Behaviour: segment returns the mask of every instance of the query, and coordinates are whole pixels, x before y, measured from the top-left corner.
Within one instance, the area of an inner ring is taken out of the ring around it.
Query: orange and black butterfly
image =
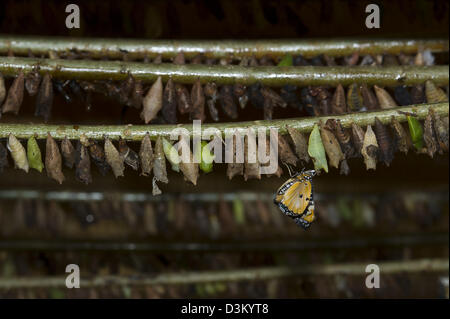
[[[305,229],[307,229],[315,219],[314,211],[313,190],[312,179],[316,174],[315,170],[306,170],[308,171],[303,171],[292,176],[279,188],[274,198],[274,202],[284,214],[294,219],[297,225],[301,226]]]

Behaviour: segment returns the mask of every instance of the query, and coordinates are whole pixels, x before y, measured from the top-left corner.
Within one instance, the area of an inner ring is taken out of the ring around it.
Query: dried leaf
[[[328,173],[328,166],[326,158],[324,146],[322,142],[321,136],[318,125],[316,123],[311,132],[309,137],[308,154],[312,158],[314,165],[316,171],[323,169]]]
[[[140,152],[139,150],[139,155],[141,162],[141,167],[142,171],[141,175],[145,176],[149,176],[150,175],[152,170],[154,157],[153,155],[152,146],[149,133],[146,133],[146,134],[141,143]]]
[[[166,168],[166,162],[163,147],[163,141],[162,137],[159,136],[156,141],[155,148],[155,153],[153,166],[154,176],[157,181],[160,181],[164,183],[168,183],[167,173]]]
[[[47,122],[51,114],[52,105],[53,101],[53,89],[51,76],[48,72],[44,76],[40,86],[39,91],[37,95],[36,100],[35,116],[43,117],[45,122]]]
[[[176,83],[175,85],[175,89],[177,101],[178,110],[180,114],[185,114],[190,112],[192,108],[192,104],[188,89],[183,85],[181,84]]]
[[[256,136],[249,134],[245,136],[244,141],[244,180],[246,181],[249,179],[261,179],[260,170],[260,164],[258,158],[257,149]]]
[[[238,115],[237,110],[237,106],[234,100],[233,95],[233,86],[231,85],[223,85],[220,90],[220,94],[219,99],[222,109],[227,116],[233,119],[236,119]]]
[[[27,144],[27,154],[29,166],[31,168],[33,168],[40,172],[42,172],[44,165],[42,161],[42,158],[38,143],[37,143],[36,139],[33,136],[28,139]]]
[[[242,143],[237,143],[238,140],[241,140],[240,134],[236,133],[233,137],[233,161],[232,163],[228,163],[227,168],[227,175],[230,181],[234,176],[239,175],[243,175],[244,169],[244,164],[242,163],[237,163],[236,156],[237,153],[243,154]]]
[[[191,119],[194,120],[199,120],[204,121],[205,119],[205,98],[200,80],[198,80],[193,84],[191,92],[192,107],[191,112]]]
[[[410,134],[414,147],[419,151],[421,151],[423,147],[423,131],[422,127],[420,123],[415,117],[408,115],[407,116],[408,125],[410,133]]]
[[[363,100],[360,88],[358,84],[354,83],[349,86],[347,93],[347,100],[348,110],[352,112],[358,111],[362,109],[364,105],[363,104]]]
[[[428,155],[432,158],[433,158],[435,153],[439,150],[439,147],[434,127],[434,123],[433,112],[431,108],[424,122],[424,140],[427,150]]]
[[[425,83],[425,91],[428,104],[429,103],[433,103],[448,102],[448,99],[444,91],[440,88],[435,85],[432,81],[428,80]]]
[[[332,114],[338,114],[338,115],[346,113],[347,109],[347,107],[345,97],[345,92],[343,87],[340,83],[338,85],[333,96],[331,103],[331,110]]]
[[[196,185],[199,174],[199,167],[198,163],[194,163],[193,159],[193,155],[189,147],[189,139],[184,138],[180,136],[179,144],[180,148],[179,149],[179,155],[181,156],[182,149],[190,150],[189,151],[189,159],[186,163],[182,158],[180,158],[179,167],[184,176],[186,180],[191,182],[192,184]]]
[[[391,136],[387,129],[376,116],[375,119],[375,127],[374,125],[378,146],[379,144],[379,149],[380,159],[384,162],[386,166],[389,166],[393,159],[393,154],[394,148]]]
[[[380,108],[378,101],[371,89],[369,89],[365,83],[364,83],[360,85],[360,88],[363,100],[363,105],[369,110],[375,110]]]
[[[121,157],[119,152],[108,137],[106,137],[105,140],[104,147],[106,159],[107,163],[111,166],[113,172],[116,178],[122,176],[124,176],[124,161],[123,157]]]
[[[75,162],[76,154],[75,150],[72,144],[68,138],[67,139],[67,135],[61,143],[61,150],[64,160],[65,166],[71,169],[74,166]]]
[[[448,152],[449,146],[449,135],[448,116],[444,118],[448,119],[447,120],[446,124],[443,119],[433,112],[434,124],[436,134],[439,145],[442,153],[442,151]]]
[[[370,125],[368,125],[364,136],[364,140],[361,152],[362,156],[363,154],[365,164],[366,166],[366,170],[367,170],[371,169],[376,170],[377,157],[378,151],[378,144],[376,138],[376,136],[372,129]]]
[[[381,88],[376,85],[375,84],[374,88],[379,104],[382,109],[388,109],[393,108],[398,106],[394,100],[387,91],[382,88]]]
[[[2,142],[0,142],[0,173],[3,173],[4,168],[9,166],[8,165],[7,150],[5,147],[4,147]]]
[[[309,163],[310,159],[308,152],[308,144],[307,140],[303,134],[298,130],[288,126],[287,129],[290,136],[295,146],[295,150],[296,154],[300,160],[301,160],[305,163]]]
[[[48,132],[46,143],[46,152],[45,165],[48,177],[49,177],[55,180],[61,185],[65,178],[62,172],[62,160],[60,152],[57,144],[53,137]]]
[[[170,124],[176,124],[177,120],[177,116],[176,112],[177,106],[177,101],[175,89],[175,86],[171,78],[170,78],[167,83],[164,90],[163,98],[162,115],[165,121]]]
[[[395,144],[400,152],[402,152],[406,154],[408,153],[409,146],[411,142],[409,136],[406,132],[403,126],[396,120],[394,116],[392,116],[391,120],[391,124],[394,132],[395,142]]]
[[[329,162],[332,167],[339,168],[339,163],[346,158],[344,156],[339,143],[337,139],[334,135],[333,132],[321,125],[320,130],[322,142],[329,160]]]
[[[298,160],[297,156],[295,155],[286,139],[280,134],[278,134],[278,152],[280,159],[283,163],[290,164],[296,166],[296,164]]]
[[[29,169],[29,165],[25,149],[18,139],[13,135],[9,133],[8,144],[7,142],[7,147],[10,152],[15,164],[15,168],[17,169],[21,169],[28,173]]]
[[[12,112],[17,115],[20,109],[23,100],[24,82],[24,74],[22,70],[14,80],[10,88],[5,102],[2,109],[2,113]]]
[[[2,74],[0,72],[0,108],[5,98],[6,94],[6,90],[4,82],[4,78]],[[1,117],[1,112],[0,115]]]
[[[95,141],[87,143],[90,145],[84,145],[89,148],[89,151],[92,158],[99,171],[102,176],[106,176],[110,168],[109,164],[106,161],[106,156],[104,151],[100,144],[96,141]]]
[[[141,117],[145,122],[147,124],[156,117],[157,113],[161,110],[162,106],[162,101],[163,89],[162,80],[160,76],[159,76],[156,81],[149,90],[143,100],[143,109],[141,113]]]
[[[395,87],[394,92],[394,96],[395,98],[398,103],[399,104],[403,106],[407,105],[411,105],[413,104],[411,94],[410,94],[407,86],[403,85],[401,86],[399,86]]]
[[[82,145],[80,141],[77,142],[76,151],[75,163],[76,171],[76,178],[80,181],[86,184],[88,184],[92,182],[91,172],[90,165],[90,160],[88,150],[84,145]]]
[[[139,157],[137,153],[133,150],[129,148],[125,140],[119,137],[119,153],[120,155],[123,159],[125,163],[135,170],[138,170],[139,166]]]
[[[365,134],[362,128],[358,125],[354,123],[352,123],[352,140],[356,154],[359,156],[361,153],[364,141],[364,138]]]

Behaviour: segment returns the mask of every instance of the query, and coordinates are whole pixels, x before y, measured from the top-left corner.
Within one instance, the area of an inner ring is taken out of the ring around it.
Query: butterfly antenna
[[[291,169],[289,165],[285,163],[283,163],[287,168],[289,172],[290,177],[294,176],[292,174],[292,173]]]

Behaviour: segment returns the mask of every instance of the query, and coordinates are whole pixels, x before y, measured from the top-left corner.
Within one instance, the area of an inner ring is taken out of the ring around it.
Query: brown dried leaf
[[[177,108],[177,99],[175,90],[175,86],[171,78],[170,78],[167,83],[164,90],[163,98],[162,115],[165,121],[170,124],[176,124],[177,120],[177,116],[176,112]]]
[[[439,150],[439,147],[437,139],[434,128],[434,123],[433,112],[431,108],[424,122],[424,134],[423,136],[427,151],[428,155],[432,158],[433,158],[435,153]]]
[[[234,100],[233,95],[233,86],[231,85],[223,85],[220,89],[220,94],[219,99],[222,109],[227,116],[233,119],[235,119],[238,117],[237,106]]]
[[[287,129],[290,136],[295,146],[295,150],[296,154],[300,160],[301,160],[305,163],[309,163],[310,159],[308,152],[308,142],[304,135],[298,130],[291,127],[287,126]]]
[[[364,136],[365,134],[362,128],[358,125],[354,123],[352,123],[352,140],[355,151],[357,156],[359,156],[363,153],[361,153],[364,141]]]
[[[166,161],[164,152],[163,147],[163,142],[162,137],[159,136],[156,141],[155,148],[155,153],[153,165],[154,176],[158,182],[159,181],[160,181],[164,183],[168,183],[167,173],[166,168]]]
[[[129,148],[125,140],[119,137],[119,153],[125,163],[135,170],[138,170],[139,166],[139,157],[137,153],[133,150]]]
[[[425,91],[428,104],[429,103],[449,102],[448,101],[448,99],[444,91],[440,88],[435,85],[432,81],[428,80],[425,83]]]
[[[233,137],[233,161],[232,163],[228,163],[227,168],[227,175],[230,181],[234,176],[239,175],[243,175],[244,169],[244,164],[242,163],[237,163],[236,160],[236,153],[241,151],[241,155],[243,151],[242,147],[243,147],[242,143],[237,144],[237,140],[241,138],[240,137],[239,133],[235,133],[237,134]]]
[[[332,131],[328,130],[324,125],[320,125],[320,131],[323,144],[327,155],[329,160],[330,165],[336,168],[339,168],[339,163],[345,159],[344,155],[337,139],[334,135]]]
[[[75,163],[76,171],[76,178],[80,181],[86,184],[88,184],[92,182],[90,163],[90,159],[87,147],[86,147],[79,141],[77,142],[76,151]]]
[[[143,100],[143,109],[141,113],[141,117],[145,122],[147,124],[156,117],[157,113],[161,110],[162,106],[162,101],[163,89],[162,80],[160,76],[159,76],[156,81],[149,90]]]
[[[188,162],[184,162],[182,156],[181,158],[181,162],[179,163],[179,167],[183,174],[186,180],[190,181],[192,184],[196,185],[198,177],[199,177],[199,167],[198,163],[194,163],[193,159],[193,155],[189,147],[189,142],[186,138],[180,137],[179,144],[180,148],[179,149],[179,153],[180,157],[182,152],[181,152],[183,148],[189,150],[189,160]]]
[[[368,125],[364,137],[364,142],[362,147],[361,154],[363,155],[365,164],[367,170],[371,169],[376,170],[376,166],[378,150],[378,142],[377,144],[376,136],[372,129],[370,125]]]
[[[377,86],[378,85],[374,85],[374,89],[381,109],[388,109],[393,108],[398,106],[395,101],[386,90]]]
[[[49,73],[46,73],[43,78],[36,99],[35,116],[43,117],[45,122],[47,122],[51,114],[53,99],[53,88],[51,76]]]
[[[376,116],[375,119],[375,133],[379,147],[379,151],[380,159],[384,162],[386,166],[389,166],[393,159],[393,155],[394,149],[392,139],[390,134],[388,131],[387,126],[386,128]]]
[[[106,156],[104,151],[97,141],[93,141],[88,143],[90,144],[88,145],[84,145],[89,148],[90,154],[94,162],[102,176],[105,176],[108,172],[110,168],[110,167],[106,161]]]
[[[175,89],[177,101],[177,105],[179,113],[181,114],[185,114],[190,112],[192,108],[192,104],[188,89],[183,85],[181,84],[176,83],[175,85]]]
[[[332,98],[331,103],[331,110],[332,114],[342,114],[346,113],[347,109],[346,101],[345,96],[345,92],[343,86],[339,83]]]
[[[284,163],[296,166],[296,164],[298,160],[297,156],[295,155],[286,139],[280,134],[278,134],[278,153],[281,161]]]
[[[410,147],[411,147],[412,143],[412,142],[409,135],[405,130],[403,126],[396,120],[394,116],[392,116],[391,121],[391,125],[393,129],[395,141],[395,144],[400,152],[407,154]]]
[[[45,166],[47,173],[49,177],[55,180],[61,185],[65,178],[62,172],[62,160],[60,152],[57,144],[53,137],[48,132],[46,143],[46,149]]]
[[[368,87],[366,83],[364,83],[360,85],[361,95],[362,93],[363,102],[364,106],[369,110],[375,110],[380,108],[378,101],[371,89],[369,88]]]
[[[20,109],[23,100],[24,82],[24,74],[22,70],[14,80],[10,88],[5,102],[2,109],[2,113],[12,112],[17,115]]]
[[[105,140],[104,147],[106,159],[107,163],[111,166],[113,172],[116,178],[122,176],[124,176],[124,160],[122,156],[120,156],[119,152],[108,137],[106,137]]]
[[[28,173],[29,169],[29,165],[25,149],[18,139],[13,135],[9,133],[8,144],[7,142],[7,147],[10,152],[15,164],[15,168],[17,169],[21,169]]]
[[[7,150],[3,145],[3,144],[0,140],[0,173],[2,173],[5,167],[8,167],[8,163]]]
[[[190,116],[192,120],[199,120],[204,121],[205,119],[205,98],[200,80],[197,80],[193,85],[191,91],[191,97],[192,103],[191,116]]]
[[[141,175],[145,176],[149,176],[150,175],[152,170],[154,157],[153,154],[152,146],[149,133],[147,133],[143,139],[141,143],[140,152],[139,150],[139,155],[141,162],[141,167],[142,171]]]
[[[261,179],[260,170],[260,165],[258,159],[257,149],[256,136],[251,135],[247,134],[244,139],[244,157],[245,161],[244,166],[245,169],[244,174],[244,180],[246,181],[249,179]],[[249,145],[255,146],[250,149]],[[253,160],[257,160],[253,163],[252,162]]]

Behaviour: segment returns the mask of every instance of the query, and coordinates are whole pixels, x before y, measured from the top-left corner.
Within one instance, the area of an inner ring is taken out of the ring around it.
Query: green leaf
[[[42,158],[40,150],[36,140],[33,136],[28,139],[27,146],[27,154],[28,162],[30,167],[42,172],[44,165],[42,161]]]
[[[176,149],[175,148],[167,139],[163,137],[162,139],[163,143],[163,148],[165,155],[167,159],[171,164],[172,166],[172,170],[179,172],[179,164],[181,160]]]
[[[286,55],[280,60],[280,61],[277,66],[292,66],[293,64],[293,59],[292,55],[288,55],[290,54]]]
[[[318,125],[315,124],[309,138],[308,153],[312,159],[314,164],[315,170],[318,171],[323,168],[328,173],[328,168],[325,151],[322,141]]]
[[[411,116],[407,116],[408,125],[412,141],[414,145],[417,150],[421,150],[423,147],[423,129],[419,121],[415,117]]]

